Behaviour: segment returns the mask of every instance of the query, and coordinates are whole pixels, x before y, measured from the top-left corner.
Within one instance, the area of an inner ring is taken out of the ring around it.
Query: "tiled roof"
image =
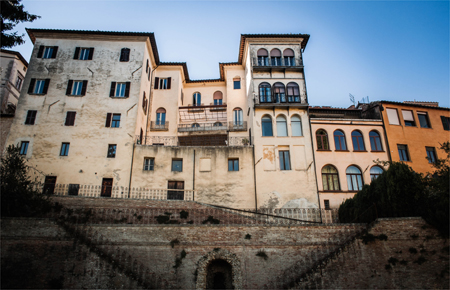
[[[28,68],[28,63],[19,52],[10,50],[2,49],[1,48],[1,52],[13,54],[16,55]]]

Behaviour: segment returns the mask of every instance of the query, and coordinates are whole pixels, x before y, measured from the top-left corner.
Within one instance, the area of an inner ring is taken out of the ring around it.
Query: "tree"
[[[24,158],[20,153],[20,147],[16,146],[10,145],[2,156],[1,159],[0,178],[1,217],[24,217],[37,216],[50,210],[52,205],[48,196],[42,195],[41,188],[37,182],[31,181],[28,175],[28,167]]]
[[[36,15],[30,14],[24,10],[24,6],[19,3],[23,0],[2,0],[1,3],[0,17],[1,19],[1,48],[10,48],[16,45],[22,44],[26,41],[22,38],[24,38],[24,34],[20,35],[19,36],[17,32],[5,33],[11,30],[20,22],[31,22],[41,17]]]

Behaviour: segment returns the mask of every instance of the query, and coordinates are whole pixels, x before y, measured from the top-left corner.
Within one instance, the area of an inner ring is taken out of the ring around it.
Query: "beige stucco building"
[[[160,61],[153,33],[142,33],[27,29],[34,46],[28,70],[8,144],[20,144],[21,152],[36,169],[36,173],[45,181],[45,191],[60,194],[128,198],[183,199],[236,208],[315,208],[319,206],[307,109],[308,105],[302,56],[310,35],[297,34],[275,35],[241,35],[238,62],[219,64],[220,79],[190,80],[186,63],[170,63]]]

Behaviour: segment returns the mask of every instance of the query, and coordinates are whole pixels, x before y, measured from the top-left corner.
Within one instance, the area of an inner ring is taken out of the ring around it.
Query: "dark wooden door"
[[[43,190],[44,194],[54,194],[55,184],[56,186],[56,181],[57,177],[55,176],[46,176],[45,179],[44,186]]]
[[[112,187],[113,183],[113,179],[111,178],[103,178],[102,184],[101,195],[103,197],[111,197]]]
[[[170,200],[184,200],[184,181],[168,181],[168,189],[167,199]],[[169,189],[178,189],[173,191],[172,191]]]

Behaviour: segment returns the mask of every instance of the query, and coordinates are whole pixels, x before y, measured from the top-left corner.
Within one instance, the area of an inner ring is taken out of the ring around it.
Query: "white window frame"
[[[126,83],[124,82],[118,83],[120,82],[116,83],[115,94],[114,96],[117,97],[125,97],[126,85]]]
[[[146,171],[154,171],[154,158],[151,158],[148,157],[144,158],[144,165],[143,170]]]

